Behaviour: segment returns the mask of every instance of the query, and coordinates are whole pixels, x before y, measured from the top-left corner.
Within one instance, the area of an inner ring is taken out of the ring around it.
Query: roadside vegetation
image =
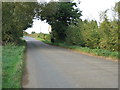
[[[85,54],[90,54],[96,56],[102,56],[106,58],[110,58],[114,60],[116,60],[120,59],[120,56],[118,51],[113,51],[102,49],[98,49],[100,48],[93,49],[88,47],[84,47],[82,46],[69,44],[65,42],[56,42],[58,43],[54,42],[55,43],[51,42],[50,35],[51,34],[45,34],[47,38],[44,38],[42,37],[43,35],[40,36],[40,34],[31,34],[28,36],[35,38],[36,38],[36,39],[48,44],[58,46],[65,48],[74,50]]]
[[[109,19],[107,15],[108,9],[104,11],[101,11],[100,16],[100,21],[98,26],[98,22],[95,20],[83,20],[79,18],[77,18],[81,16],[81,12],[80,11],[78,12],[71,9],[69,5],[73,5],[74,7],[74,4],[64,3],[62,6],[62,3],[57,3],[58,4],[60,4],[59,6],[59,10],[56,12],[52,13],[52,17],[50,13],[43,15],[41,15],[43,19],[47,19],[47,21],[52,27],[52,32],[49,34],[42,34],[44,33],[37,34],[33,34],[29,35],[31,36],[38,39],[38,40],[42,40],[42,41],[47,43],[56,45],[69,48],[76,50],[78,50],[84,52],[91,53],[98,56],[102,56],[109,57],[117,59],[120,58],[119,53],[120,52],[119,45],[120,47],[119,41],[120,37],[119,39],[120,30],[119,32],[119,26],[118,26],[120,21],[118,19],[118,15],[120,15],[119,6],[120,6],[120,2],[117,2],[114,7],[110,8],[113,13],[113,19]],[[42,9],[46,11],[48,7],[49,9],[51,5],[54,4],[52,7],[56,7],[56,4],[56,3],[54,3],[52,2],[48,4]],[[75,18],[75,22],[73,19],[73,21],[69,20],[69,15],[72,13],[77,13],[71,18]],[[66,14],[62,14],[61,9],[65,8]],[[69,6],[66,8],[70,11],[67,11],[65,6]],[[63,17],[67,17],[66,19],[62,19],[60,18],[65,18]],[[54,8],[50,8],[53,10],[54,10]],[[66,24],[65,26],[61,24]],[[51,17],[52,19],[52,20],[50,19]],[[70,22],[68,24],[68,21]],[[67,14],[68,16],[65,15]]]
[[[15,43],[10,43],[2,47],[2,56],[3,54],[2,59],[2,88],[21,88],[22,81],[22,77],[24,62],[24,57],[25,47],[25,43],[23,40],[22,44],[18,45],[13,44]]]
[[[24,68],[24,60],[26,45],[25,41],[21,40],[19,40],[19,44],[12,43],[8,43],[5,45],[1,46],[1,49],[0,47],[2,54],[2,61],[1,59],[2,65],[2,71],[0,71],[2,75],[1,74],[2,78],[2,82],[0,82],[2,86],[2,88],[22,88],[22,76]]]
[[[3,51],[2,57],[3,66],[2,64],[3,73],[2,71],[3,79],[3,88],[19,88],[21,83],[21,80],[23,63],[22,59],[24,55],[25,43],[24,45],[22,41],[21,43],[21,37],[23,37],[23,35],[28,35],[26,32],[24,32],[27,28],[31,27],[33,22],[33,19],[40,19],[44,21],[44,20],[49,24],[51,25],[52,29],[51,33],[49,34],[45,34],[41,33],[37,35],[35,32],[32,32],[32,35],[29,35],[34,37],[47,43],[56,45],[73,49],[95,54],[101,56],[112,57],[117,58],[119,50],[118,47],[120,45],[118,42],[120,38],[118,35],[120,34],[120,30],[118,30],[119,25],[120,21],[119,21],[117,16],[120,16],[120,2],[116,2],[115,7],[111,9],[114,12],[112,21],[108,19],[107,13],[108,9],[100,13],[100,16],[101,20],[98,25],[96,21],[94,20],[88,21],[90,20],[83,20],[81,19],[82,13],[82,11],[77,8],[77,4],[81,4],[79,3],[75,3],[71,1],[69,2],[51,2],[47,3],[27,2],[2,2],[2,43]]]
[[[22,86],[22,75],[24,63],[24,57],[25,45],[25,41],[21,40],[22,35],[23,37],[23,32],[26,28],[30,27],[33,21],[32,20],[34,17],[34,13],[33,13],[35,8],[34,7],[35,3],[19,2],[2,2],[2,88],[21,88]]]

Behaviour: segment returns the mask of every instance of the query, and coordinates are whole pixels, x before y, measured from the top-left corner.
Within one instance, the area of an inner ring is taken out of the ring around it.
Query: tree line
[[[120,22],[119,23],[119,19],[118,17],[120,14],[120,12],[118,8],[120,8],[120,2],[116,3],[114,8],[113,9],[114,14],[113,19],[114,20],[109,20],[107,14],[107,10],[103,11],[100,16],[102,16],[101,19],[102,19],[101,24],[100,22],[98,27],[97,21],[93,20],[91,21],[85,20],[83,21],[79,19],[77,25],[73,25],[73,24],[69,26],[66,33],[67,33],[66,42],[70,43],[71,44],[79,45],[95,49],[96,48],[100,49],[104,49],[112,51],[116,51],[120,50],[117,48],[120,46],[119,41],[120,40],[119,35],[120,35],[119,26],[118,26]]]
[[[114,51],[118,51],[118,45],[119,47],[118,38],[118,32],[119,34],[118,25],[118,21],[114,20],[115,21],[110,21],[106,20],[101,23],[100,26],[98,26],[96,21],[92,20],[93,21],[84,20],[86,21],[79,20],[79,22],[77,26],[75,25],[70,25],[68,28],[66,34],[67,32],[66,42],[70,44],[79,45],[84,47],[88,47],[93,49],[97,48],[98,49],[104,49]]]
[[[97,22],[98,21],[93,20],[89,21],[90,20],[84,20],[80,19],[80,16],[82,16],[82,12],[78,9],[77,9],[76,3],[68,3],[64,2],[58,3],[52,2],[48,4],[45,4],[45,6],[43,6],[43,14],[41,14],[41,19],[46,20],[52,26],[52,30],[51,35],[52,35],[51,40],[53,42],[65,42],[69,44],[82,46],[83,47],[88,47],[94,49],[104,49],[112,51],[118,51],[119,42],[119,33],[120,35],[119,26],[119,18],[120,12],[119,10],[120,6],[120,2],[117,2],[112,10],[113,14],[113,18],[114,19],[110,20],[107,15],[108,9],[104,11],[103,10],[100,14],[101,23],[100,21],[99,26]],[[49,8],[49,12],[48,13],[44,11],[48,11]],[[76,8],[74,8],[75,6]]]
[[[51,2],[47,3],[27,2],[6,2],[2,3],[2,38],[3,42],[7,43],[8,42],[14,42],[18,43],[20,39],[23,35],[23,31],[29,27],[31,27],[33,22],[33,18],[41,19],[42,20],[46,20],[46,22],[50,24],[52,28],[51,36],[51,40],[55,42],[64,42],[75,45],[79,45],[84,47],[95,48],[105,49],[113,51],[118,51],[118,45],[119,45],[118,41],[120,37],[119,36],[119,32],[120,34],[118,23],[119,25],[119,19],[115,17],[119,16],[118,17],[120,16],[120,9],[119,11],[120,6],[120,2],[118,2],[116,3],[114,8],[113,9],[114,14],[114,18],[113,20],[109,20],[107,14],[107,10],[102,13],[101,12],[100,18],[101,16],[101,21],[98,27],[97,21],[93,20],[91,21],[87,20],[83,20],[80,18],[82,15],[82,11],[77,8],[77,4],[71,1],[69,2]]]

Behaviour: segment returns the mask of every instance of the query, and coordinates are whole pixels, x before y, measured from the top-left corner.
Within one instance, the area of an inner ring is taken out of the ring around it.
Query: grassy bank
[[[25,43],[24,41],[21,45],[9,44],[6,45],[2,47],[2,88],[21,88],[22,75],[23,67],[24,61],[23,63],[24,55],[25,47]]]
[[[109,58],[118,59],[120,59],[120,54],[119,56],[120,51],[119,53],[116,51],[113,52],[108,50],[98,49],[91,49],[87,47],[83,47],[75,45],[71,45],[64,43],[52,43],[48,40],[40,39],[41,38],[36,38],[36,39],[44,42],[48,44],[52,44],[58,46],[64,47],[67,48],[78,51],[82,52],[89,53],[96,56],[101,56]]]

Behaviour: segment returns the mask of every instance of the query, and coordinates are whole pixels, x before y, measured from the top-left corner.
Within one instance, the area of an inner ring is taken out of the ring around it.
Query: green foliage
[[[104,49],[113,50],[113,51],[116,50],[117,52],[118,48],[118,25],[116,21],[108,22],[104,21],[101,25],[100,28],[101,32],[100,30],[101,36],[101,41],[100,39],[101,43],[100,41],[100,47]]]
[[[30,2],[3,2],[2,5],[2,38],[3,42],[7,43],[8,42],[17,42],[15,43],[19,42],[21,36],[22,37],[23,35],[23,30],[24,30],[31,26],[33,21],[31,20],[34,18],[35,14],[35,11],[34,13],[36,3]]]
[[[101,56],[105,57],[109,57],[115,59],[120,59],[119,52],[115,51],[111,51],[102,49],[92,49],[88,47],[82,47],[78,45],[73,45],[66,43],[59,43],[61,42],[57,43],[51,43],[50,41],[38,38],[37,39],[44,42],[45,42],[45,43],[54,45],[59,46],[66,48],[67,48],[78,51],[83,52],[87,53],[85,54],[89,53],[93,55]]]
[[[76,25],[70,25],[66,32],[67,37],[66,38],[66,42],[70,43],[68,44],[73,44],[82,46],[87,47],[94,49],[102,49],[112,51],[118,51],[118,47],[119,45],[118,40],[120,40],[119,33],[120,35],[120,32],[118,28],[119,26],[119,20],[116,18],[114,18],[114,19],[110,21],[108,18],[107,13],[108,10],[103,11],[100,15],[101,21],[101,22],[99,26],[98,26],[96,21],[92,20],[93,21],[83,20],[85,21],[78,20],[78,24]],[[119,12],[115,10],[113,10],[116,12]],[[117,8],[116,5],[115,8]]]
[[[19,88],[23,87],[21,85],[22,81],[21,83],[22,78],[23,64],[23,59],[24,55],[25,45],[22,40],[22,44],[18,46],[19,45],[12,44],[8,44],[4,46],[3,45],[2,54],[2,88]]]
[[[49,34],[40,33],[38,36],[38,38],[39,38],[50,41],[51,39],[51,35]]]
[[[66,35],[67,33],[66,41],[72,44],[84,46],[92,48],[97,48],[99,43],[99,36],[97,22],[96,21],[92,21],[84,20],[86,21],[79,20],[77,25],[70,25],[68,29],[67,30]]]
[[[82,36],[81,29],[83,28],[81,27],[82,21],[81,20],[79,20],[79,25],[77,26],[73,24],[72,25],[69,25],[69,27],[67,28],[67,30],[66,30],[66,42],[70,44],[81,45],[81,46],[84,46],[83,34]],[[80,25],[80,26],[79,26]]]
[[[81,28],[80,31],[81,29],[81,33],[83,37],[84,42],[86,47],[94,48],[98,48],[99,41],[99,37],[98,28],[97,22],[92,20],[92,21],[85,20],[85,22],[84,20],[82,24],[77,24],[82,27]]]
[[[119,35],[120,33],[119,29],[118,29],[120,25],[119,24],[119,20],[115,17],[117,16],[113,16],[114,18],[113,20],[109,20],[107,15],[108,9],[100,13],[101,24],[100,22],[98,27],[97,23],[98,22],[94,20],[90,21],[86,20],[82,21],[83,20],[77,19],[81,16],[81,12],[77,9],[76,9],[72,7],[76,5],[77,4],[69,2],[65,3],[59,3],[51,2],[49,3],[44,5],[44,6],[41,13],[41,19],[44,20],[46,19],[49,24],[51,24],[52,28],[52,34],[51,38],[52,38],[57,41],[63,41],[68,43],[69,44],[79,45],[84,47],[88,47],[94,49],[102,49],[112,51],[118,51],[118,46],[119,46],[118,42],[120,39]],[[120,2],[117,2],[115,6],[113,11],[119,15],[120,16],[119,10]],[[48,11],[49,13],[45,12]]]
[[[31,34],[35,34],[34,30],[33,32],[32,30]]]
[[[99,29],[100,37],[100,41],[99,45],[101,49],[104,49],[114,51],[118,51],[118,32],[119,34],[118,25],[118,20],[114,19],[113,21],[110,21],[106,18],[108,17],[104,18],[103,22],[101,23]]]
[[[28,33],[24,31],[23,34],[25,36],[30,35]]]
[[[26,35],[34,38],[36,38],[40,35],[37,33],[33,34]]]
[[[42,10],[40,14],[41,14],[41,18],[42,20],[46,20],[52,27],[52,37],[54,37],[55,41],[64,41],[66,36],[66,33],[65,33],[68,26],[72,23],[76,24],[74,23],[76,23],[78,18],[81,16],[81,12],[77,9],[73,8],[77,5],[75,3],[69,2],[51,2],[47,4],[45,4],[43,5]]]

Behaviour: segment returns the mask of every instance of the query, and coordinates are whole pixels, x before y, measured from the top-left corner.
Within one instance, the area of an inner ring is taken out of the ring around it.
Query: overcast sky
[[[120,0],[80,0],[81,2],[81,4],[77,7],[81,8],[79,9],[83,11],[82,12],[83,16],[80,18],[85,19],[91,19],[89,20],[94,19],[98,21],[99,21],[99,12],[102,11],[106,10],[107,9],[112,9],[110,8],[114,7],[115,3],[116,2],[120,1]],[[112,15],[109,11],[109,18],[113,17],[112,16]]]
[[[79,4],[78,7],[82,12],[82,15],[84,16],[80,17],[84,20],[85,19],[93,20],[91,19],[99,21],[99,12],[102,11],[106,10],[107,9],[112,9],[110,8],[114,7],[115,3],[116,2],[120,1],[120,0],[80,0],[81,4],[80,2],[80,6]],[[29,33],[32,33],[30,32],[35,31],[37,33],[43,32],[44,33],[49,33],[48,29],[49,27],[49,25],[47,23],[43,22],[42,22],[39,20],[34,20],[34,22],[32,28],[27,29],[26,31]],[[110,13],[109,11],[109,17],[113,16],[112,15],[111,11]],[[79,0],[74,0],[77,1]],[[45,0],[47,1],[49,0]]]

